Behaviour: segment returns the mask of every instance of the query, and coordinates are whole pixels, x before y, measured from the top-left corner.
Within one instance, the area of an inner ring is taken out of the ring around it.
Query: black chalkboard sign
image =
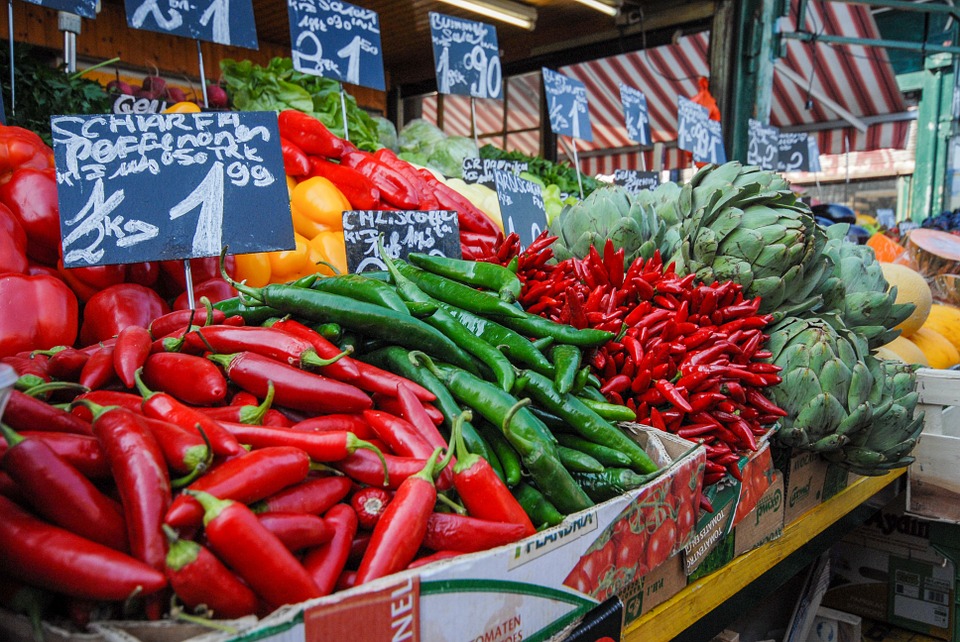
[[[506,234],[515,232],[519,235],[521,247],[527,247],[547,226],[545,210],[541,185],[521,178],[509,172],[494,171],[496,188]]]
[[[760,167],[766,170],[776,170],[779,165],[779,140],[780,132],[777,127],[765,124],[753,119],[749,119],[747,164]]]
[[[496,29],[487,24],[430,11],[429,16],[438,92],[442,94],[454,94],[482,98],[502,99],[502,71]]]
[[[684,97],[678,97],[678,147],[683,150],[691,152],[693,159],[698,162],[721,164],[726,162],[726,156],[723,142],[720,122],[711,120],[708,109]]]
[[[778,171],[820,171],[819,152],[815,137],[810,136],[806,133],[781,133],[778,140],[779,146],[779,156]]]
[[[370,211],[344,211],[342,217],[348,270],[354,273],[385,270],[386,266],[379,257],[378,240],[382,233],[385,251],[393,258],[406,258],[412,251],[453,258],[462,258],[460,242],[458,217],[456,211],[436,210],[424,211],[374,210]]]
[[[651,139],[647,101],[644,94],[640,91],[621,82],[620,87],[621,100],[623,107],[626,127],[629,139],[643,146],[651,144]]]
[[[124,0],[128,27],[141,29],[250,49],[258,49],[258,45],[252,0],[176,0]]]
[[[550,124],[553,134],[564,135],[587,141],[592,141],[592,130],[588,102],[585,85],[578,80],[559,73],[546,68],[542,68],[542,76],[547,101]]]
[[[474,157],[468,157],[462,161],[462,179],[468,183],[478,183],[496,190],[494,171],[506,171],[517,175],[528,170],[528,161],[517,161],[490,159],[482,159]]]
[[[618,169],[614,171],[614,184],[618,185],[622,187],[631,194],[636,194],[641,192],[655,189],[660,183],[660,177],[658,172],[653,172]]]
[[[216,256],[226,244],[234,254],[294,248],[294,238],[275,112],[220,112],[181,114],[60,116],[51,118],[64,262],[69,267]]]
[[[332,2],[325,0],[287,0],[291,37],[292,57],[294,68],[303,73],[332,78],[344,83],[362,86],[381,91],[385,91],[385,81],[379,17],[377,12],[342,1]]]
[[[85,18],[93,19],[96,18],[98,0],[24,0],[30,3],[59,11],[75,14]]]

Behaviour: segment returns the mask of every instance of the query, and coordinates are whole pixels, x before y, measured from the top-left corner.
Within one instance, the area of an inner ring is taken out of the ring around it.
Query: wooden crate
[[[925,423],[921,437],[913,453],[917,460],[908,468],[907,509],[909,513],[923,518],[960,524],[960,417],[960,372],[948,370],[922,369],[917,372],[917,389],[920,396],[919,408],[925,412]]]

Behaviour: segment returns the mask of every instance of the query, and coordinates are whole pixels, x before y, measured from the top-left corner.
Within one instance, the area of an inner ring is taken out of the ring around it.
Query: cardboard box
[[[811,631],[806,642],[861,642],[862,634],[862,618],[852,614],[821,606],[817,611]]]
[[[624,626],[628,625],[660,604],[671,598],[681,591],[687,584],[680,555],[674,555],[665,562],[622,590],[619,596],[624,605]]]
[[[912,454],[917,460],[908,468],[907,505],[909,513],[925,518],[960,524],[960,469],[956,466],[960,455],[960,372],[929,369],[922,369],[917,371],[917,390],[920,396],[918,408],[925,413],[923,432]]]
[[[545,640],[571,625],[598,604],[646,574],[681,549],[690,536],[702,485],[705,449],[675,436],[632,424],[628,427],[664,472],[639,489],[570,516],[559,525],[511,545],[450,559],[374,581],[359,587],[305,603],[284,607],[258,622],[241,622],[243,638],[284,642],[362,639],[366,642],[401,640],[407,642],[476,639],[498,642]],[[148,642],[220,642],[236,638],[236,634],[210,632],[201,636],[191,624],[190,629],[168,624],[161,636],[143,631],[144,622],[103,622],[83,642],[141,641]],[[0,617],[0,640],[31,641],[30,628],[14,630],[17,617]],[[679,528],[666,514],[689,513],[689,528]]]
[[[849,471],[827,461],[817,453],[788,449],[778,449],[774,454],[774,461],[777,468],[783,473],[785,493],[785,524],[790,524],[806,512],[832,497],[847,487],[849,480]]]
[[[902,495],[834,546],[832,552],[834,575],[830,589],[824,597],[823,605],[946,640],[952,640],[955,616],[954,607],[957,589],[954,563],[935,549],[930,540],[930,522],[905,514],[905,497]],[[956,540],[960,533],[953,533]]]

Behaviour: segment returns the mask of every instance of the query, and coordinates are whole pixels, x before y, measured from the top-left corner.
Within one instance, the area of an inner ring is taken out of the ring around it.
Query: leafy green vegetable
[[[533,175],[539,177],[545,185],[556,184],[563,193],[579,195],[579,190],[576,171],[571,165],[564,163],[555,163],[539,157],[529,156],[517,151],[505,151],[488,144],[483,146],[480,150],[480,157],[486,159],[524,161],[528,162],[528,172]],[[584,198],[604,184],[591,177],[586,175],[581,175]]]
[[[423,119],[410,120],[401,130],[398,137],[399,150],[403,152],[416,153],[428,156],[436,143],[446,138],[444,132],[435,125]]]
[[[96,81],[84,78],[79,74],[70,75],[52,65],[53,59],[38,49],[18,42],[15,46],[14,69],[16,93],[16,114],[11,113],[9,78],[9,56],[0,56],[0,83],[3,91],[7,124],[19,126],[35,132],[50,146],[51,142],[50,119],[51,115],[110,113],[112,99],[103,87]],[[2,47],[6,52],[7,43],[3,41]]]
[[[271,60],[266,67],[254,64],[250,61],[221,60],[220,66],[227,89],[231,96],[234,108],[243,111],[281,111],[287,109],[295,109],[312,115],[320,120],[334,133],[342,137],[344,133],[341,100],[340,83],[333,79],[301,73],[293,68],[292,59],[276,57]],[[345,93],[349,140],[361,149],[373,151],[381,147],[377,122],[364,110],[358,106],[354,97]]]
[[[450,136],[434,145],[428,160],[428,165],[446,176],[455,177],[462,177],[462,166],[464,158],[476,158],[480,155],[472,138],[457,136]]]
[[[400,157],[410,162],[428,167],[449,177],[461,178],[462,174],[462,163],[464,158],[480,156],[473,138],[458,136],[448,136],[434,124],[422,119],[413,119],[401,131],[398,138]]]

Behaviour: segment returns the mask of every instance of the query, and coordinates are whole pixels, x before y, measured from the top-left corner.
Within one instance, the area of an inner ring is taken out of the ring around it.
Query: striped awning
[[[910,122],[901,120],[884,121],[884,116],[900,114],[907,110],[884,49],[787,40],[787,56],[776,61],[770,123],[781,128],[793,128],[831,122],[836,126],[816,132],[820,153],[828,154],[904,147]],[[653,167],[652,150],[640,154],[636,144],[628,139],[620,99],[621,82],[642,91],[647,98],[653,142],[665,142],[664,168],[677,168],[686,162],[671,143],[677,139],[677,96],[691,97],[698,91],[697,78],[708,75],[709,31],[681,37],[675,43],[565,67],[558,70],[585,83],[588,93],[593,142],[577,141],[582,170],[590,174],[608,173],[617,168]],[[539,139],[534,130],[539,125],[540,75],[535,73],[508,80],[506,101],[476,100],[475,105],[478,136],[528,128],[525,132],[494,139],[496,145],[533,154],[539,153]],[[869,38],[881,37],[867,6],[821,0],[810,1],[803,30],[813,33]],[[435,95],[424,100],[423,117],[436,123],[442,112],[442,127],[448,134],[471,135],[470,98],[444,95],[441,108]],[[865,133],[844,122],[845,115],[870,119]],[[793,12],[780,26],[785,31],[794,31],[797,1],[793,0]],[[568,156],[562,145],[558,154]]]

